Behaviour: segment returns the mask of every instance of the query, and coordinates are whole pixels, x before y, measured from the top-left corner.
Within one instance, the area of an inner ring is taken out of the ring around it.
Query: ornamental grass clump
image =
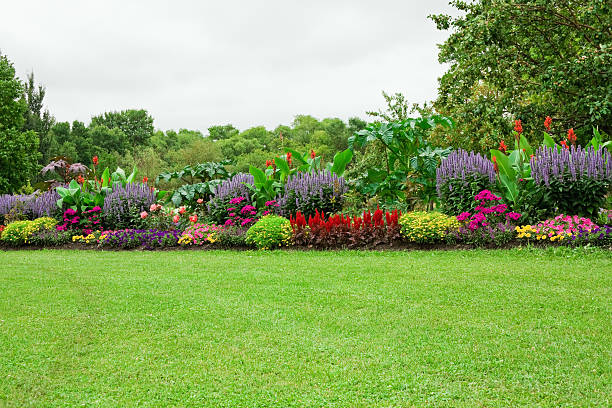
[[[605,197],[612,184],[612,155],[604,148],[594,149],[591,145],[588,149],[572,146],[567,148],[547,147],[540,147],[530,159],[531,172],[536,188],[541,190],[546,196],[552,211],[577,214],[584,217],[596,218],[599,210],[605,203]]]
[[[375,247],[379,245],[391,245],[400,238],[398,220],[401,215],[396,209],[392,212],[387,212],[377,209],[373,214],[369,211],[364,211],[362,217],[337,214],[326,218],[325,214],[316,211],[314,216],[311,215],[307,218],[298,211],[295,216],[291,216],[290,220],[293,232],[293,241],[295,245],[319,248],[343,247],[350,248]]]
[[[428,244],[445,242],[448,234],[459,227],[459,223],[455,218],[439,212],[432,212],[418,211],[416,212],[410,212],[403,215],[399,218],[399,223],[401,230],[401,234],[408,242]]]
[[[284,187],[284,192],[278,201],[282,215],[287,216],[300,212],[305,216],[314,215],[316,211],[324,213],[332,214],[341,210],[345,194],[348,188],[343,177],[340,177],[328,171],[321,171],[317,172],[299,172],[289,177]]]
[[[248,230],[246,234],[246,244],[257,246],[256,247],[261,250],[266,250],[289,245],[291,241],[292,231],[291,224],[289,220],[280,216],[270,214],[263,217],[252,226]]]
[[[495,187],[496,179],[496,175],[493,163],[481,154],[473,152],[468,152],[460,149],[450,153],[446,159],[443,159],[436,171],[436,184],[438,196],[440,200],[442,212],[451,215],[455,215],[465,211],[472,211],[475,207],[475,203],[472,199],[477,193],[483,190],[490,190]]]

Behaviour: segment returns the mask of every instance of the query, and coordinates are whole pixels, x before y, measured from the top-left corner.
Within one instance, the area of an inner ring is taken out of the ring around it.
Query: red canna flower
[[[148,183],[148,177],[144,176],[142,180],[142,181],[144,184]]]
[[[523,131],[521,120],[515,120],[515,123],[514,130],[520,135]]]
[[[291,152],[287,152],[286,157],[287,161],[289,165],[290,167],[292,163],[292,154]]]
[[[270,160],[266,160],[266,167],[268,167],[272,166],[272,161]]]
[[[500,142],[499,149],[499,150],[503,152],[504,153],[506,153],[507,149],[507,147],[504,141],[503,140]]]
[[[92,161],[95,167],[96,166],[98,165],[98,156],[94,156],[92,159]]]
[[[575,143],[577,139],[575,134],[573,128],[572,128],[568,130],[567,139],[572,145],[575,145]]]
[[[311,159],[314,159],[316,156],[316,154],[314,150],[312,148],[310,154]]]
[[[544,125],[548,132],[549,130],[550,132],[550,127],[552,123],[552,118],[549,116],[548,116],[545,118]]]
[[[494,169],[496,173],[499,173],[499,168],[497,163],[496,158],[497,157],[493,156],[493,163]]]
[[[564,148],[569,149],[569,147],[566,142],[565,140],[562,140],[560,143]]]
[[[77,177],[77,181],[79,184],[83,184],[84,182],[84,177],[83,179],[82,175],[80,175]]]

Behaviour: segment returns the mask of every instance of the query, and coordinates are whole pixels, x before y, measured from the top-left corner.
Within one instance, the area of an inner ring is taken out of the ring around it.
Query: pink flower
[[[145,211],[141,212],[140,215],[141,219],[146,219],[148,217],[148,213]]]
[[[179,214],[184,214],[186,212],[186,208],[184,206],[180,206],[178,210]]]
[[[173,217],[173,221],[174,223],[178,223],[180,221],[180,217],[178,214]]]
[[[245,198],[241,196],[239,197],[237,197],[230,199],[229,203],[232,204],[238,204],[243,201],[245,200]]]
[[[150,209],[151,213],[152,212],[156,211],[157,207],[156,204],[151,204]]]
[[[229,216],[231,217],[235,217],[236,214],[234,213],[230,213]]]
[[[461,222],[462,221],[464,221],[470,217],[472,215],[468,212],[463,212],[457,216],[456,219]]]
[[[235,225],[234,224],[234,223],[231,219],[227,219],[229,220],[226,220],[224,224],[227,226]]]
[[[198,218],[197,214],[195,214],[189,217],[190,222],[194,223],[197,222]]]
[[[199,204],[202,204],[204,200],[201,198],[197,200],[198,205]]]

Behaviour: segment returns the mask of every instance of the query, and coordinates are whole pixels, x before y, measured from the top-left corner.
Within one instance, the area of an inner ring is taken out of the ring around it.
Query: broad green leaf
[[[491,149],[491,158],[492,162],[494,156],[496,159],[500,174],[505,174],[508,178],[513,180],[516,179],[516,173],[512,166],[508,157],[502,152],[496,149]]]
[[[346,167],[353,157],[353,151],[349,149],[344,150],[335,154],[333,160],[333,164],[330,171],[338,176],[342,176],[344,174]]]
[[[543,137],[543,141],[542,145],[546,147],[553,148],[554,148],[556,144],[552,138],[549,134],[545,132]]]
[[[252,174],[254,178],[254,182],[256,186],[263,186],[266,184],[267,178],[264,172],[258,168],[251,165],[250,164],[249,169],[250,174]]]

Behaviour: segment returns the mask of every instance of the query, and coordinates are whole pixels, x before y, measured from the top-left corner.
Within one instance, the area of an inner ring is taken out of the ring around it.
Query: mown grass
[[[219,407],[316,406],[337,407],[446,406],[609,406],[612,393],[612,256],[606,251],[514,251],[353,252],[109,252],[56,250],[0,252],[0,406],[202,406]]]

